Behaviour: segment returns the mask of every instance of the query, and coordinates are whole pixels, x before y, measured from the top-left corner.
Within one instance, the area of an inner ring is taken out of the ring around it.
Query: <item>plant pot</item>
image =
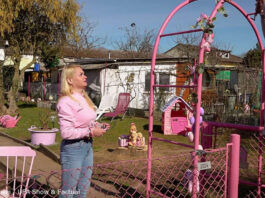
[[[35,145],[43,144],[44,145],[51,145],[55,143],[56,136],[56,132],[60,131],[56,128],[49,129],[45,130],[38,128],[34,126],[31,126],[28,130],[30,133],[31,131],[31,143]]]

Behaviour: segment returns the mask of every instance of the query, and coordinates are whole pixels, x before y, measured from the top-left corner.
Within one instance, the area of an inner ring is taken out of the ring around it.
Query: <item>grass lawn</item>
[[[111,127],[109,131],[103,136],[94,138],[94,159],[96,164],[100,164],[108,162],[112,162],[131,159],[146,159],[147,155],[147,151],[138,151],[134,149],[118,149],[118,137],[123,134],[129,134],[130,125],[133,121],[137,126],[138,132],[142,132],[147,142],[148,138],[148,119],[144,118],[134,117],[130,116],[126,116],[124,120],[116,119],[111,123]],[[14,137],[30,142],[30,134],[27,129],[32,125],[38,126],[40,125],[39,118],[39,113],[45,110],[41,108],[37,108],[35,104],[19,104],[19,111],[22,117],[15,128],[6,129],[2,128],[0,130]],[[152,153],[153,157],[166,156],[170,156],[187,149],[183,147],[161,142],[155,141],[153,143],[153,151]],[[189,144],[186,137],[180,136],[165,136],[161,131],[161,121],[154,121],[154,129],[153,136],[167,139]],[[59,131],[56,138],[56,142],[54,145],[48,146],[51,150],[58,154],[59,154],[60,145],[61,139]],[[254,190],[256,188],[243,185],[240,185],[239,195],[240,197],[246,194],[250,189]],[[57,117],[54,124],[56,128],[59,128]],[[225,133],[223,139],[228,139],[229,135]],[[102,120],[102,122],[111,122],[108,120]],[[56,115],[55,111],[51,112]],[[50,127],[52,127],[52,123],[50,123]]]
[[[104,136],[94,138],[94,147],[95,163],[101,163],[109,161],[132,159],[138,158],[140,157],[145,159],[147,152],[141,151],[137,151],[134,149],[129,149],[125,150],[121,149],[118,149],[118,137],[123,134],[129,135],[130,125],[133,121],[136,124],[138,132],[142,132],[147,142],[148,138],[148,119],[144,118],[134,117],[130,116],[126,116],[123,120],[116,118],[112,123],[107,119],[101,121],[111,123],[111,127]],[[27,130],[31,125],[40,126],[39,113],[45,110],[41,108],[37,108],[35,104],[26,104],[24,103],[19,105],[19,112],[22,117],[15,128],[11,128],[7,129],[2,128],[1,131],[6,133],[14,137],[30,142],[30,132]],[[186,148],[166,143],[154,141],[153,144],[154,156],[160,156],[167,155],[171,153],[173,154],[179,151],[185,150]],[[161,121],[155,121],[154,126],[154,131],[153,136],[181,142],[188,143],[187,138],[182,136],[165,136],[161,131]],[[56,144],[48,146],[51,150],[59,154],[60,145],[61,139],[59,131],[56,138]],[[59,128],[57,116],[54,125],[57,128]],[[52,127],[52,122],[50,122],[50,127]],[[51,110],[52,111],[56,116],[56,112]]]

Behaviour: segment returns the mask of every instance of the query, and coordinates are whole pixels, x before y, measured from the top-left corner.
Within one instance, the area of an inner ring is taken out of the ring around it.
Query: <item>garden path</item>
[[[37,173],[41,173],[45,172],[46,174],[52,171],[60,171],[60,164],[59,164],[44,154],[36,150],[36,156],[34,162],[32,173],[34,174]],[[13,140],[7,137],[0,135],[0,145],[3,146],[26,146]]]
[[[35,150],[36,152],[36,156],[34,162],[32,171],[32,175],[36,175],[34,174],[40,175],[39,181],[47,183],[47,177],[53,172],[60,172],[61,167],[60,164],[51,159],[41,152]],[[0,134],[0,146],[26,146],[23,144],[18,142],[11,139]],[[100,192],[99,192],[92,187],[91,187],[88,194],[88,197],[98,198],[103,197],[113,197],[111,196],[107,196]],[[58,185],[58,177],[54,178],[52,177],[48,180],[52,180],[54,181],[49,181],[56,186]]]

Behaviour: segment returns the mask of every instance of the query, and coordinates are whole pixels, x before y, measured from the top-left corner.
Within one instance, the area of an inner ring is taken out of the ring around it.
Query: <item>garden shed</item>
[[[182,98],[178,96],[174,96],[163,106],[162,111],[162,131],[163,131],[165,135],[177,135],[181,133],[185,132],[186,128],[188,125],[188,115],[192,114],[193,110],[191,106]]]

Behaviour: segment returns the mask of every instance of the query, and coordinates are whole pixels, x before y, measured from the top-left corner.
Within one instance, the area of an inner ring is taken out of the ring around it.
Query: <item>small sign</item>
[[[209,161],[205,161],[207,162],[199,162],[198,165],[198,170],[201,171],[199,170],[204,170],[211,169],[211,162]]]

